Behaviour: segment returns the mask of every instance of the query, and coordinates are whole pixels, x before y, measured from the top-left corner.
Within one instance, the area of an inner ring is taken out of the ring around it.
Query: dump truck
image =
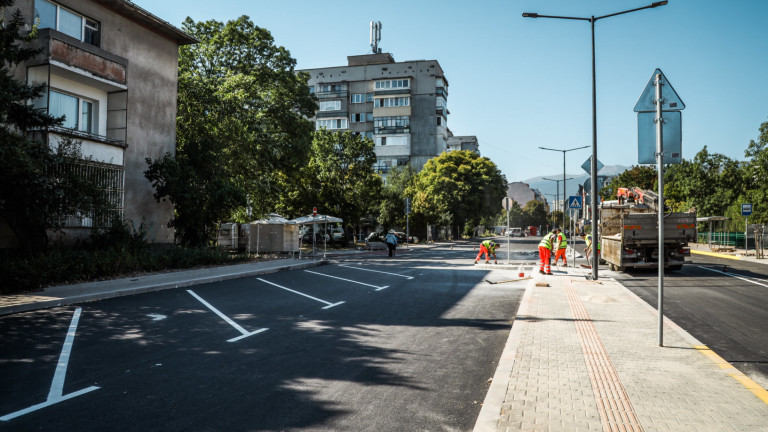
[[[622,270],[636,268],[658,268],[659,262],[658,211],[664,211],[664,267],[673,270],[680,270],[685,263],[690,261],[690,249],[688,244],[696,239],[696,212],[666,212],[664,206],[659,203],[658,195],[653,191],[636,188],[618,188],[617,200],[602,202],[600,209],[600,236],[602,249],[601,257],[609,266],[611,270]]]

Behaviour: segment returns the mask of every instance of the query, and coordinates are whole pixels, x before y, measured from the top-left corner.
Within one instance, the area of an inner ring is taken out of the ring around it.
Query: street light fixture
[[[597,129],[596,106],[596,84],[595,61],[595,21],[602,19],[645,9],[654,8],[665,5],[669,2],[665,0],[656,2],[646,6],[602,16],[580,17],[554,16],[528,12],[521,14],[526,18],[550,18],[589,21],[591,26],[592,70],[592,101],[593,135],[591,165],[591,197],[592,217],[592,242],[598,241],[597,234]],[[593,248],[592,253],[592,262],[594,263],[592,271],[592,280],[598,280],[598,254],[597,248]]]
[[[543,147],[539,147],[539,149],[554,151],[559,151],[563,153],[563,185],[564,183],[563,192],[564,203],[565,202],[566,190],[566,180],[570,180],[571,178],[567,179],[565,178],[566,174],[566,162],[565,158],[566,156],[566,152],[571,151],[587,148],[590,146],[583,146],[581,147],[568,149],[564,150],[554,149]],[[563,207],[563,226],[565,226],[565,213]]]

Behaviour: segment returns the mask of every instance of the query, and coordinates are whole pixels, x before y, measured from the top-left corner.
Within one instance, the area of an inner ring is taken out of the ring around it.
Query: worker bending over
[[[493,254],[495,264],[499,264],[498,263],[495,251],[498,246],[494,241],[490,240],[486,240],[481,243],[480,250],[473,264],[477,264],[481,256],[485,253],[486,264],[490,263],[489,258],[489,254]]]
[[[540,267],[539,273],[541,274],[552,275],[550,262],[551,254],[553,247],[553,242],[556,238],[556,235],[554,231],[546,234],[542,239],[539,244],[539,255],[540,261],[539,265]]]
[[[584,249],[589,265],[592,266],[595,264],[591,262],[592,256],[592,238],[591,234],[586,234],[582,233],[581,237],[586,242],[586,248]],[[599,263],[601,251],[601,245],[599,241],[597,243],[597,249],[598,263]]]

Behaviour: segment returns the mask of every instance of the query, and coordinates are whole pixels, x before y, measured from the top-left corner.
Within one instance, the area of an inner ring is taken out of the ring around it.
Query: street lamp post
[[[559,181],[563,181],[565,185],[565,180],[570,180],[574,178],[571,178],[565,179],[559,180],[546,178],[542,178],[542,180],[545,180],[552,181],[556,182],[556,189],[555,212],[557,209],[557,204],[559,201]],[[563,226],[565,225],[564,206],[563,204]],[[555,226],[557,225],[557,221],[556,217],[553,217],[553,222]],[[564,193],[563,198],[565,195],[565,186],[564,187]]]
[[[587,148],[590,146],[581,146],[583,147],[574,148],[563,150],[547,148],[543,147],[539,147],[539,149],[554,151],[558,151],[563,153],[563,185],[564,183],[563,192],[563,198],[565,203],[566,189],[566,180],[569,180],[573,178],[565,179],[566,173],[566,162],[565,158],[566,156],[566,152],[571,151]],[[563,208],[563,225],[565,225],[565,220],[564,205]]]
[[[592,71],[592,101],[593,135],[591,165],[591,193],[592,219],[592,225],[591,229],[593,242],[598,242],[597,231],[597,130],[596,105],[596,82],[595,59],[595,22],[598,20],[637,11],[666,5],[669,2],[665,0],[656,2],[646,6],[602,16],[597,17],[593,16],[588,18],[584,17],[574,17],[543,15],[536,13],[523,13],[522,16],[528,18],[550,18],[576,20],[589,21],[591,26]],[[592,254],[592,261],[594,264],[592,270],[592,280],[598,280],[598,251],[596,247],[593,247]]]

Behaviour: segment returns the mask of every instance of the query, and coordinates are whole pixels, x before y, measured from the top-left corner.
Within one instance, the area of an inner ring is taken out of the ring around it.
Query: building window
[[[64,116],[64,121],[62,127],[89,133],[93,133],[95,128],[94,115],[94,102],[70,95],[51,90],[49,97],[49,114],[55,117],[59,117]]]
[[[374,134],[409,133],[410,120],[410,116],[392,116],[388,117],[376,117],[374,120]]]
[[[407,145],[409,142],[409,136],[404,135],[402,136],[384,136],[376,137],[375,141],[377,145],[384,146]]]
[[[368,101],[368,95],[370,94],[363,93],[359,93],[357,94],[352,94],[351,97],[351,103],[364,103]]]
[[[394,80],[375,81],[375,90],[399,89],[401,88],[405,89],[410,88],[410,79],[398,79]]]
[[[333,111],[340,110],[341,108],[341,101],[336,100],[334,101],[321,101],[319,104],[319,110],[322,111]]]
[[[441,126],[442,124],[442,118],[441,116],[437,116],[437,126]]]
[[[380,98],[374,100],[374,107],[379,108],[387,107],[410,106],[410,97],[392,97],[388,98]]]
[[[330,130],[341,129],[347,129],[348,127],[347,118],[342,118],[340,119],[322,119],[316,121],[316,130],[323,128]]]
[[[95,46],[100,46],[100,23],[94,20],[87,18],[61,6],[46,0],[35,0],[35,21],[39,28],[52,28],[72,37]]]

